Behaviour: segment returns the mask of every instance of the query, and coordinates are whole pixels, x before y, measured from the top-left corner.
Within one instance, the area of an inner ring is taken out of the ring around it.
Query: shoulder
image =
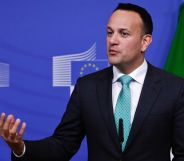
[[[78,79],[75,85],[75,88],[81,91],[82,90],[88,91],[92,91],[96,89],[97,85],[103,85],[103,84],[108,82],[108,83],[112,82],[113,73],[112,71],[112,67],[108,67],[108,68],[103,69],[97,72],[92,73],[79,78]]]
[[[180,85],[184,86],[184,80],[183,78],[176,75],[170,72],[166,71],[163,69],[161,69],[152,65],[148,63],[148,71],[147,75],[152,75],[151,77],[155,79],[163,81],[166,84],[171,84],[172,86],[176,85]]]

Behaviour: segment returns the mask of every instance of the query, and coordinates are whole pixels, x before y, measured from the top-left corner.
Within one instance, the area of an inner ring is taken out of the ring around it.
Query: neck
[[[136,69],[143,64],[144,60],[145,59],[142,60],[135,64],[130,63],[126,63],[118,65],[115,65],[121,72],[125,74],[129,74],[135,70]]]

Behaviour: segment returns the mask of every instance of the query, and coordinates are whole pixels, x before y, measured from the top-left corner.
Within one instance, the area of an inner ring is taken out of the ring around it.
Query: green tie
[[[122,88],[119,94],[116,105],[115,110],[114,116],[115,118],[116,127],[119,135],[122,134],[123,141],[122,146],[122,151],[124,151],[125,147],[129,134],[131,126],[130,118],[130,114],[131,98],[130,90],[129,85],[132,80],[132,78],[131,77],[127,75],[124,75],[117,80],[120,81],[122,85]],[[119,134],[119,129],[122,129],[122,132]],[[122,126],[122,128],[119,127]]]

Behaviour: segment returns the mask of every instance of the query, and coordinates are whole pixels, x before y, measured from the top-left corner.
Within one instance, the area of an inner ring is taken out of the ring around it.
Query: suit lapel
[[[161,86],[160,79],[156,72],[155,71],[154,67],[149,64],[148,65],[148,69],[142,90],[137,108],[134,118],[129,136],[126,147],[126,149],[129,147],[137,135],[141,128],[143,124],[145,119],[148,115],[153,105],[156,100],[160,90]]]
[[[141,129],[142,126],[151,109],[159,94],[159,92],[162,86],[160,79],[160,77],[158,76],[155,68],[149,64],[148,65],[148,69],[140,97],[137,108],[134,118],[129,136],[125,150],[126,151],[138,134]],[[100,110],[102,118],[104,121],[105,125],[109,132],[112,139],[119,150],[121,150],[118,138],[118,136],[115,124],[113,112],[112,97],[112,77],[113,79],[112,67],[109,67],[107,71],[103,73],[97,83],[97,96]]]
[[[116,128],[114,120],[113,110],[112,99],[112,79],[113,75],[112,71],[112,67],[110,67],[108,71],[102,75],[101,76],[101,77],[97,83],[97,96],[99,105],[102,118],[104,121],[105,125],[109,132],[112,139],[119,149],[120,149],[117,132],[116,133]]]

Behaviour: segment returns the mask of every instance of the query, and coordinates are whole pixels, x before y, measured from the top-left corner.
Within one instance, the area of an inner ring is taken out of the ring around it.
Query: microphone
[[[119,141],[121,145],[122,145],[122,144],[124,140],[124,133],[123,120],[121,117],[119,120]]]

